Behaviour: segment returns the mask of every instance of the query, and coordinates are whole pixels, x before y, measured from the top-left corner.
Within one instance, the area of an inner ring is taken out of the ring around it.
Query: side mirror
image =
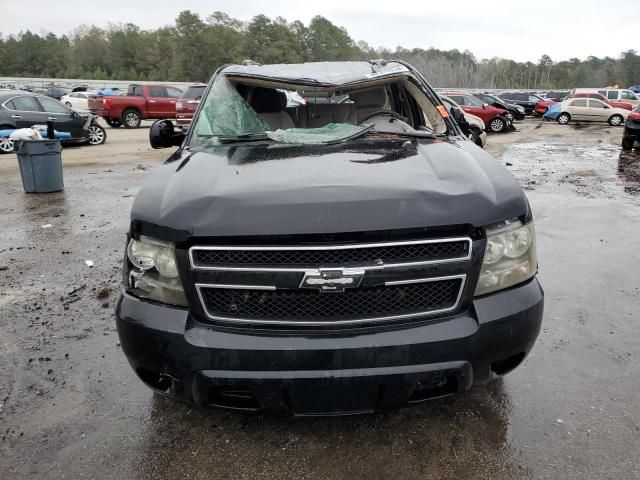
[[[609,109],[610,107],[610,106],[605,104],[604,107],[605,109]]]
[[[176,146],[180,146],[185,138],[185,134],[181,132],[175,132],[174,127],[172,122],[168,120],[157,120],[152,125],[149,132],[149,139],[151,147],[155,149],[166,148]]]
[[[460,108],[456,107],[451,107],[450,113],[454,119],[458,124],[465,135],[468,136],[471,132],[470,126]]]

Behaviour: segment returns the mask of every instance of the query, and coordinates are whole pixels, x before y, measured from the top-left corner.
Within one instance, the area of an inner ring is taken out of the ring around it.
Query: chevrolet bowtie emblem
[[[335,268],[308,270],[306,271],[299,288],[312,288],[320,290],[322,292],[344,292],[345,288],[351,288],[358,287],[364,275],[365,271],[361,269]]]

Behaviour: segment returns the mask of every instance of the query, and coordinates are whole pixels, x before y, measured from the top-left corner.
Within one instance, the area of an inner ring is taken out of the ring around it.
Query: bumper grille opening
[[[431,311],[445,311],[456,306],[463,281],[460,277],[419,283],[347,289],[340,293],[321,293],[317,291],[304,289],[261,290],[203,287],[201,291],[206,312],[214,319],[230,320],[275,321],[305,324],[311,322],[318,324],[345,321],[361,320],[427,314]]]
[[[407,402],[410,404],[418,403],[446,396],[454,394],[458,391],[458,379],[454,376],[436,376],[426,382],[419,382],[409,397]]]
[[[491,365],[491,369],[495,374],[499,375],[503,375],[509,372],[517,367],[523,360],[525,356],[525,352],[521,352],[516,354],[492,363]]]
[[[242,387],[231,387],[213,386],[209,388],[207,396],[207,405],[214,407],[219,407],[237,410],[256,411],[260,409],[260,405],[258,401],[250,390]]]
[[[136,371],[139,377],[146,385],[154,390],[161,392],[167,392],[171,387],[173,383],[173,379],[169,376],[165,374],[158,372],[139,367]]]
[[[356,263],[365,264],[382,262],[387,264],[464,259],[470,254],[470,239],[448,240],[415,242],[376,245],[371,244],[349,247],[284,247],[280,248],[258,247],[235,248],[223,247],[193,247],[192,252],[192,260],[195,268],[218,267],[275,267],[312,266],[334,264],[342,265]]]

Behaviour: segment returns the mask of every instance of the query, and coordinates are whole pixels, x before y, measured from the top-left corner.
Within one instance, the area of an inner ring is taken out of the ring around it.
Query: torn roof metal
[[[221,73],[231,77],[241,77],[270,79],[282,82],[300,84],[306,84],[329,87],[336,87],[371,80],[382,77],[405,76],[412,74],[411,70],[401,62],[377,60],[372,61],[317,62],[297,64],[279,64],[261,65],[257,64],[235,65],[230,65],[224,68]]]

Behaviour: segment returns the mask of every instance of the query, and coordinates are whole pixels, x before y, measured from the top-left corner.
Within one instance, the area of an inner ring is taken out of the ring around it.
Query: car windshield
[[[184,93],[183,93],[181,98],[184,99],[200,99],[202,96],[206,88],[207,87],[203,85],[201,86],[192,86],[188,87]]]
[[[302,144],[334,143],[351,139],[366,134],[429,138],[446,133],[447,127],[442,113],[413,82],[404,77],[390,79],[385,82],[377,81],[365,81],[343,88],[285,84],[258,79],[228,77],[223,74],[216,77],[192,130],[190,146],[211,145],[231,142],[270,141],[279,143]]]

